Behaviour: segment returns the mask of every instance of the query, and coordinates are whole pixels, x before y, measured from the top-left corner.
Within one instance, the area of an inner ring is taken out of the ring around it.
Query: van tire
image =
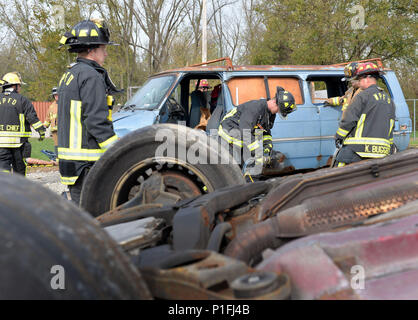
[[[165,141],[156,141],[160,136],[170,137],[174,143],[169,145],[175,145],[175,155],[157,158],[176,166],[180,169],[186,168],[180,174],[188,177],[191,171],[201,181],[205,180],[203,189],[207,188],[207,193],[226,186],[244,184],[245,180],[238,165],[232,163],[233,160],[228,150],[223,149],[218,143],[213,141],[209,144],[208,136],[202,131],[175,124],[158,124],[133,131],[115,143],[95,164],[91,169],[85,181],[82,191],[80,205],[94,217],[104,213],[127,201],[126,194],[122,195],[124,185],[121,181],[125,178],[129,181],[129,171],[134,178],[134,166],[146,165],[153,166],[158,163],[155,159],[157,150]],[[201,150],[206,150],[206,163],[199,163],[193,164],[179,156],[179,148],[187,152],[197,147]],[[230,164],[209,164],[209,155],[214,152],[218,160],[220,155],[226,156]],[[183,139],[182,134],[191,135],[196,139]],[[222,149],[218,151],[214,150],[214,146]],[[116,192],[120,195],[115,196]]]

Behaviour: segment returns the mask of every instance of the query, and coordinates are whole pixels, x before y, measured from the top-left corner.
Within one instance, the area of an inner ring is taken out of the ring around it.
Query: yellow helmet
[[[20,84],[20,85],[27,84],[23,82],[19,73],[17,72],[11,72],[6,74],[5,74],[2,79],[4,83],[1,85],[6,86]]]

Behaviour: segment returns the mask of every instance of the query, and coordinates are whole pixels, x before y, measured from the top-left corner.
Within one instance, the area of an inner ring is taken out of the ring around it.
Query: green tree
[[[281,64],[285,63],[300,64],[329,64],[346,61],[379,57],[385,60],[401,60],[416,64],[415,52],[417,35],[416,21],[417,15],[417,2],[410,0],[367,0],[355,1],[325,0],[270,0],[261,2],[257,9],[262,15],[266,30],[258,46],[254,49],[250,59],[252,63],[261,64]],[[361,19],[364,11],[364,20]]]

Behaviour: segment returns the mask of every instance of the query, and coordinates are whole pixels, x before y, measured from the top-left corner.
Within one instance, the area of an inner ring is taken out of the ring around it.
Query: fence
[[[50,105],[53,103],[51,102],[33,102],[33,104],[39,119],[42,122],[44,122]]]
[[[409,107],[410,111],[413,110],[410,114],[412,119],[412,123],[413,137],[414,141],[416,138],[416,125],[417,121],[416,114],[416,103],[418,99],[406,99],[406,101]]]

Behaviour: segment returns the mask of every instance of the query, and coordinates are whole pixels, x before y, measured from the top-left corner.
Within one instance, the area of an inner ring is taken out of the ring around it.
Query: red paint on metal
[[[36,111],[37,114],[40,121],[43,122],[45,121],[46,117],[49,107],[52,103],[53,102],[32,102]]]

